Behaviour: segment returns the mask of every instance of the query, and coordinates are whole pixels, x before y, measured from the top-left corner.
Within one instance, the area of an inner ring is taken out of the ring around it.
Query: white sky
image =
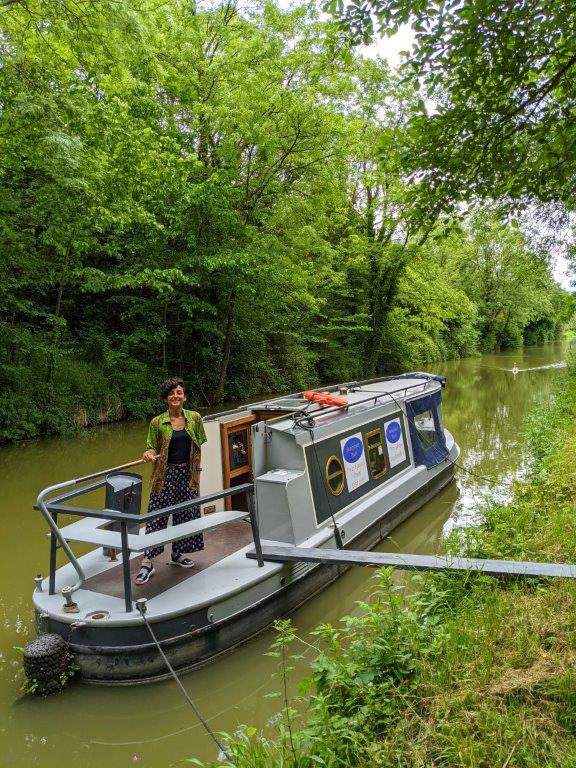
[[[561,287],[567,290],[573,291],[571,274],[569,274],[567,261],[563,256],[559,256],[555,259],[555,263],[552,271],[555,279]]]
[[[414,35],[413,31],[409,25],[402,25],[397,34],[389,38],[383,37],[372,44],[368,46],[361,46],[360,49],[364,55],[375,58],[378,55],[387,60],[391,67],[396,67],[400,62],[400,52],[409,50],[414,40]]]

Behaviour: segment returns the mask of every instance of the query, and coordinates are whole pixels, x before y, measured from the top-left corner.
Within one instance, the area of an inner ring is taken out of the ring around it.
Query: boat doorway
[[[223,487],[228,488],[237,486],[247,482],[251,482],[252,476],[252,453],[251,426],[258,420],[256,415],[250,414],[237,419],[221,424],[222,465],[223,469]],[[245,494],[236,494],[233,499],[228,496],[225,500],[225,510],[248,511],[248,503]]]

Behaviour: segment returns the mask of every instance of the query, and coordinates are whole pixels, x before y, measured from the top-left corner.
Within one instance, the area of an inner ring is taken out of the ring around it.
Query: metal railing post
[[[65,552],[70,562],[78,575],[78,580],[71,591],[75,591],[80,588],[85,579],[84,571],[66,541],[63,537],[55,521],[57,518],[57,510],[52,509],[48,512],[45,499],[49,494],[67,487],[77,482],[76,480],[72,480],[50,486],[39,493],[36,504],[38,508],[41,512],[49,526],[51,533],[51,544],[50,567],[54,564],[54,572],[55,570],[55,560],[56,554],[53,548],[53,539],[57,541]],[[55,572],[54,577],[51,582],[55,590]]]
[[[57,538],[53,530],[50,531],[50,545],[49,568],[49,595],[55,595],[55,579],[56,565],[57,543]],[[56,527],[57,527],[58,512],[52,512],[51,517]]]
[[[124,589],[126,612],[130,612],[133,610],[132,605],[132,593],[130,567],[130,552],[128,546],[128,540],[127,523],[123,522],[121,524],[121,532],[122,553],[123,567]]]
[[[246,493],[246,497],[250,521],[251,524],[257,562],[259,567],[264,567],[264,561],[262,552],[258,521],[254,501],[254,492],[253,489]]]

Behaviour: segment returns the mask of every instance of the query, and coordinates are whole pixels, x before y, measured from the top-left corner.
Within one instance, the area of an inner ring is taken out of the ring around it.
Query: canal
[[[0,448],[0,497],[3,503],[0,608],[0,750],[3,765],[63,768],[70,763],[85,768],[135,766],[162,768],[191,757],[215,759],[215,750],[172,681],[139,687],[113,689],[75,684],[63,693],[43,700],[22,695],[20,648],[34,635],[30,597],[36,572],[47,572],[48,548],[45,523],[32,508],[37,492],[47,485],[133,459],[141,454],[146,424],[132,422],[97,428],[75,438],[43,440]],[[438,364],[433,370],[449,377],[444,396],[444,421],[462,448],[461,464],[466,471],[458,471],[456,480],[395,532],[381,547],[385,550],[432,554],[440,549],[442,534],[456,525],[473,524],[477,509],[488,492],[505,499],[513,478],[523,471],[520,430],[525,414],[546,397],[559,377],[567,346],[556,344]],[[217,662],[184,677],[184,685],[214,731],[233,731],[240,722],[263,727],[280,706],[275,698],[266,697],[280,688],[274,677],[275,661],[264,655],[274,637],[270,631]],[[337,622],[340,616],[354,611],[357,601],[367,599],[373,586],[370,569],[352,570],[294,615],[294,623],[303,635],[322,622]],[[521,371],[515,375],[511,371],[515,364]]]

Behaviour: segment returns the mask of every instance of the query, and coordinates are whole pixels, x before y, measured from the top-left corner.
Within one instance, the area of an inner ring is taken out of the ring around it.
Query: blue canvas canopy
[[[440,392],[434,392],[406,402],[406,408],[415,463],[425,465],[428,469],[443,462],[448,454],[445,437],[440,419],[439,408],[441,401]],[[415,422],[417,416],[428,411],[432,414],[433,420],[435,441],[430,443],[430,433],[425,441]]]

